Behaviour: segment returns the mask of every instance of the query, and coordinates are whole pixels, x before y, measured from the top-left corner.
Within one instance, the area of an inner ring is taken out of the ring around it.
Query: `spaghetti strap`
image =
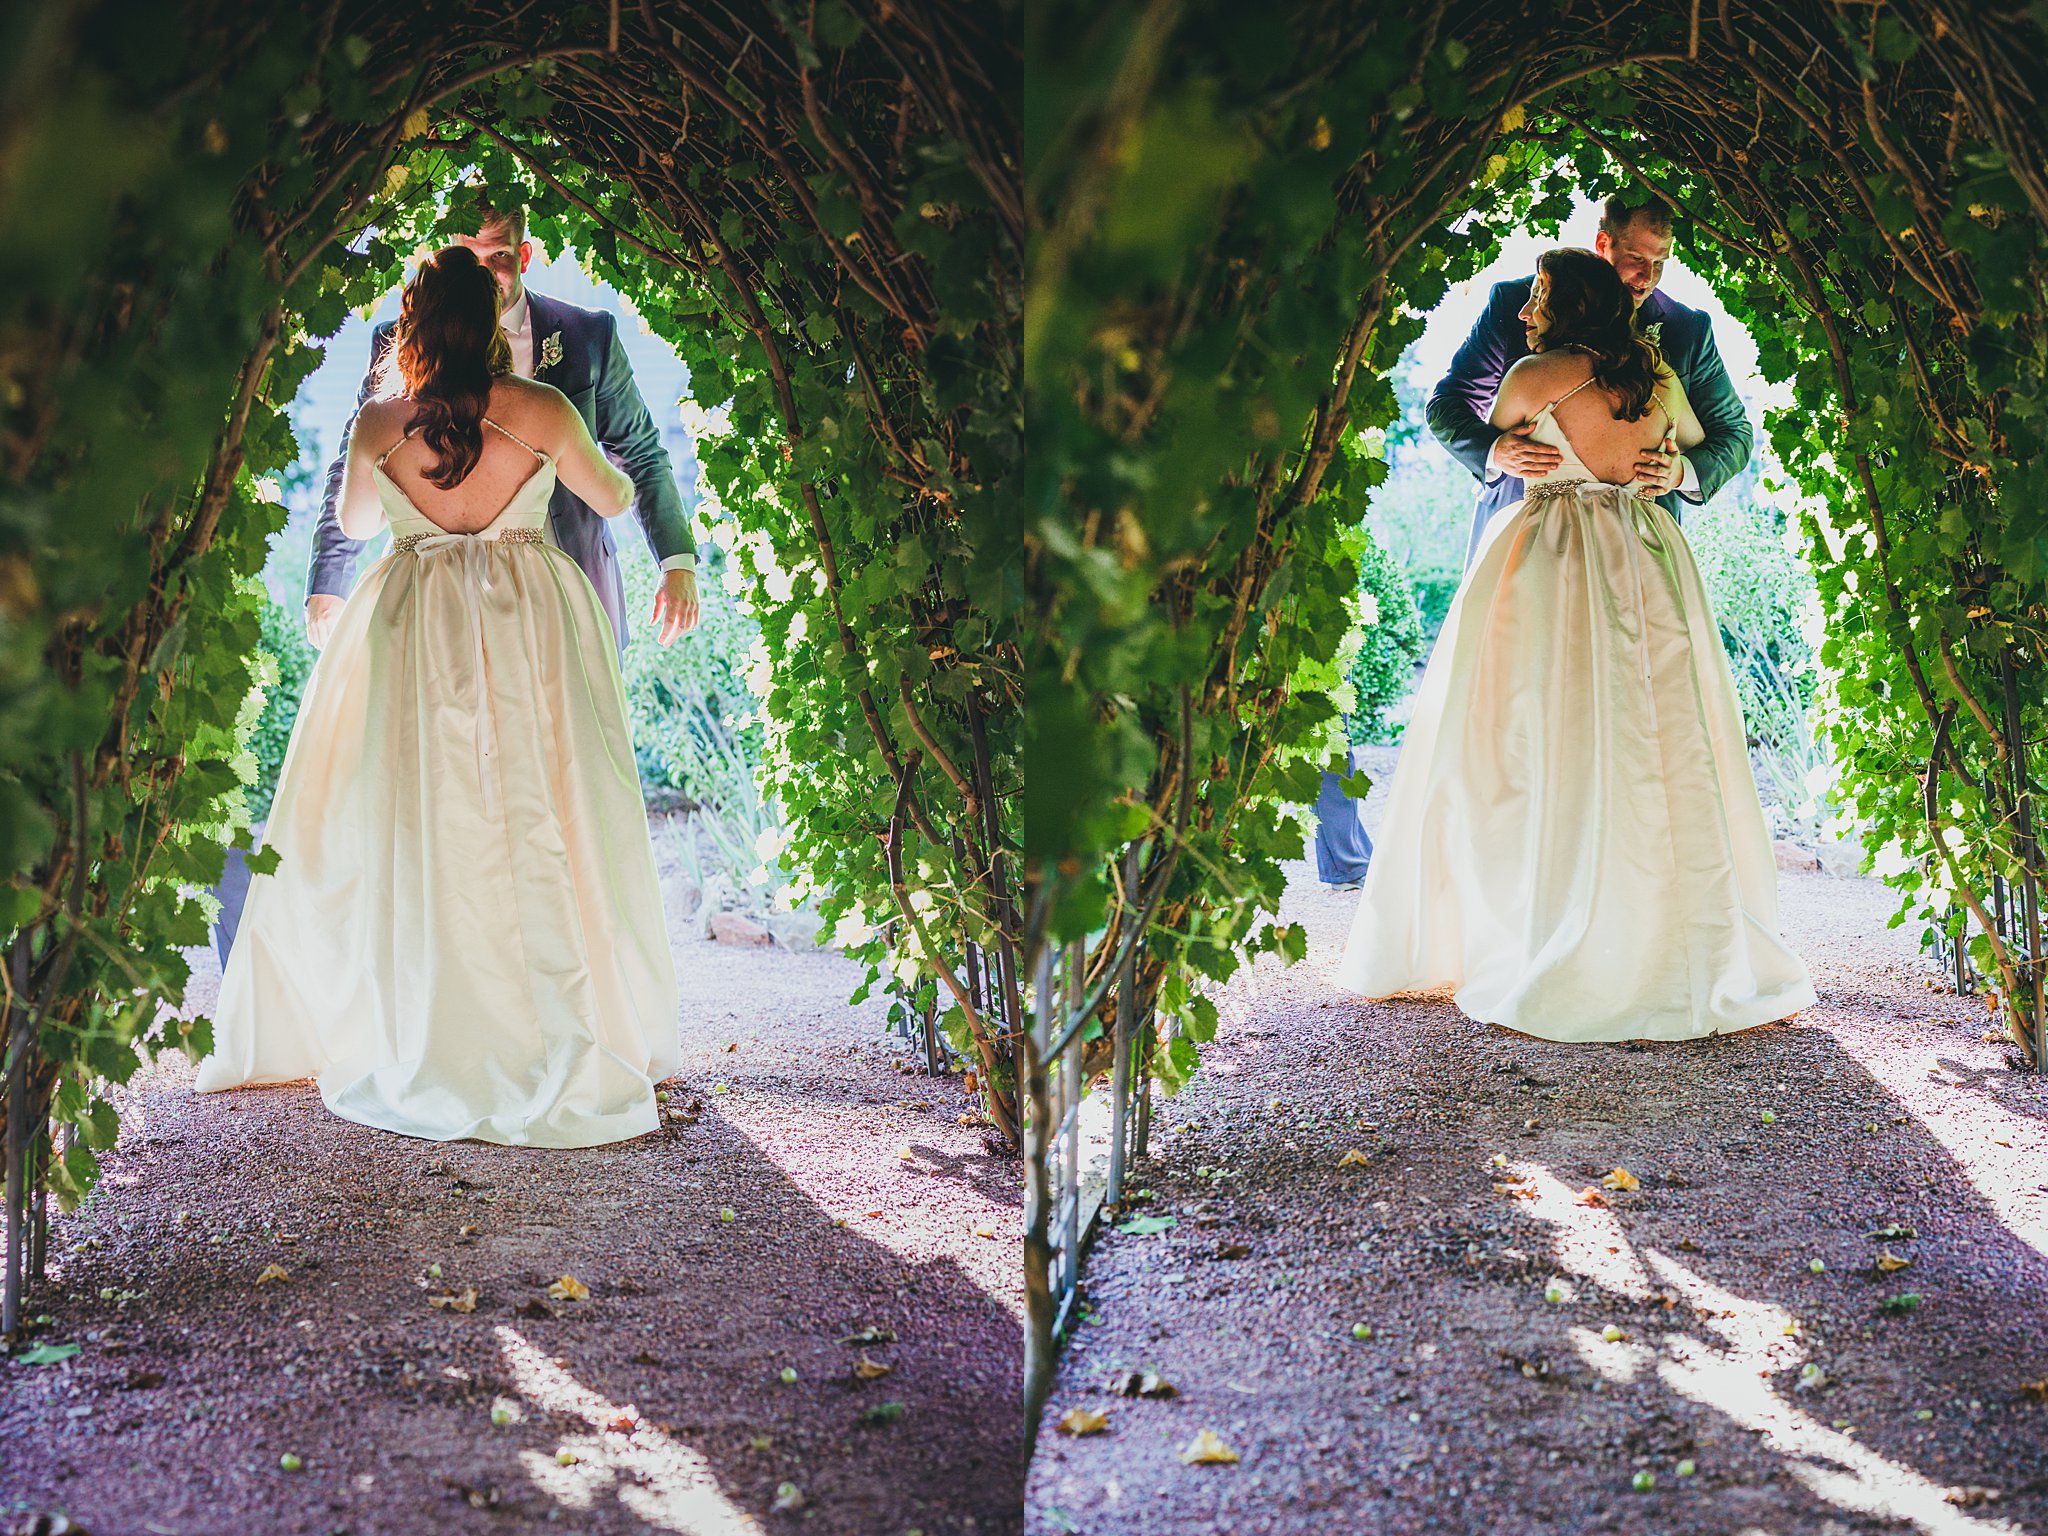
[[[1574,395],[1596,381],[1596,375],[1589,373],[1588,377],[1579,384],[1558,397],[1543,408],[1546,411],[1554,412],[1555,408]]]
[[[516,434],[486,415],[481,417],[482,422],[489,425],[543,462],[548,462],[549,456],[526,442]]]
[[[418,429],[414,427],[408,429],[402,437],[375,460],[375,467],[382,469],[391,455],[395,452],[414,436]]]

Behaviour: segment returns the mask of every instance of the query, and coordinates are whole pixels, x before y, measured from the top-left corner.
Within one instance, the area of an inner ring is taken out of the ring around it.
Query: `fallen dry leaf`
[[[1600,1189],[1590,1186],[1581,1190],[1576,1197],[1576,1203],[1583,1206],[1606,1206],[1610,1203]]]
[[[1216,1464],[1237,1464],[1241,1457],[1210,1429],[1204,1428],[1179,1452],[1180,1458],[1185,1465]]]
[[[1881,1272],[1890,1273],[1910,1267],[1912,1259],[1894,1254],[1887,1250],[1881,1250],[1875,1261],[1876,1268]]]
[[[1068,1410],[1055,1425],[1060,1432],[1074,1436],[1083,1436],[1104,1433],[1109,1429],[1108,1413],[1095,1410],[1076,1408]]]
[[[1250,1245],[1240,1242],[1231,1242],[1227,1241],[1218,1244],[1213,1256],[1219,1260],[1239,1260],[1249,1257],[1251,1253]]]
[[[842,1337],[838,1342],[850,1344],[883,1344],[896,1342],[897,1336],[895,1331],[885,1326],[871,1325],[852,1334]]]
[[[879,1379],[891,1373],[893,1367],[888,1364],[874,1361],[863,1353],[853,1367],[853,1374],[862,1381],[869,1381]]]
[[[2021,1393],[2043,1402],[2048,1402],[2048,1377],[2037,1381],[2022,1383],[2020,1389]]]
[[[1119,1395],[1164,1399],[1178,1396],[1177,1388],[1157,1372],[1132,1370],[1113,1374],[1108,1383],[1108,1390]]]
[[[254,1283],[259,1286],[266,1283],[290,1281],[290,1274],[282,1265],[272,1263],[267,1265],[257,1277]]]
[[[550,1299],[580,1301],[589,1299],[590,1293],[587,1286],[573,1275],[564,1274],[548,1286],[547,1293]]]
[[[475,1312],[479,1294],[475,1286],[465,1286],[460,1293],[450,1292],[428,1297],[429,1304],[436,1308],[467,1314]]]
[[[1963,1508],[1975,1507],[1997,1501],[2002,1496],[1999,1490],[1976,1485],[1949,1488],[1944,1494],[1945,1502]]]
[[[1625,1192],[1637,1190],[1640,1186],[1640,1180],[1623,1167],[1615,1167],[1601,1179],[1601,1183],[1606,1189]]]
[[[1354,1147],[1346,1151],[1338,1161],[1336,1166],[1340,1168],[1351,1166],[1366,1165],[1369,1161],[1367,1155],[1359,1149]]]
[[[996,1227],[991,1223],[982,1223],[973,1228],[973,1234],[979,1237],[992,1239],[997,1236]]]

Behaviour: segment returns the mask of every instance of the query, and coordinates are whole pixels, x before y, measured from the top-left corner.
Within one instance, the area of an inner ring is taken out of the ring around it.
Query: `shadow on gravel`
[[[1014,1201],[1020,1164],[1016,1159],[1001,1157],[984,1149],[974,1153],[964,1153],[913,1140],[904,1144],[910,1147],[917,1161],[931,1176],[972,1191],[990,1200],[1006,1202]]]
[[[1351,906],[1297,880],[1282,915],[1310,924],[1310,961],[1289,971],[1264,962],[1226,992],[1223,1031],[1189,1090],[1162,1111],[1144,1183],[1176,1225],[1154,1236],[1107,1235],[1089,1263],[1088,1320],[1064,1360],[1027,1494],[1027,1532],[1148,1533],[1682,1533],[1686,1536],[1846,1536],[1868,1532],[2009,1536],[2048,1529],[2048,1152],[2037,1079],[2007,1072],[1977,1003],[1929,992],[1913,965],[1869,939],[1890,911],[1882,891],[1787,891],[1838,907],[1786,920],[1822,983],[1822,1003],[1796,1023],[1711,1042],[1631,1048],[1557,1046],[1474,1025],[1441,1000],[1365,1004],[1326,985]],[[1124,1398],[1109,1383],[1136,1368],[1161,1371],[1178,1397]],[[1050,1428],[1074,1407],[1108,1412],[1109,1433],[1077,1440]],[[1190,1467],[1180,1453],[1207,1428],[1242,1460]]]
[[[51,1286],[31,1303],[83,1352],[56,1366],[0,1365],[0,1512],[65,1510],[90,1536],[213,1536],[217,1533],[668,1532],[721,1536],[786,1528],[778,1495],[816,1536],[1015,1532],[1021,1499],[1020,1342],[1014,1315],[949,1257],[915,1262],[840,1224],[720,1115],[625,1145],[566,1153],[406,1141],[329,1116],[308,1084],[195,1099],[181,1063],[141,1088],[103,1186],[84,1210],[58,1224]],[[587,1300],[548,1294],[564,1274],[588,1287]],[[890,1144],[856,1150],[880,1164]]]

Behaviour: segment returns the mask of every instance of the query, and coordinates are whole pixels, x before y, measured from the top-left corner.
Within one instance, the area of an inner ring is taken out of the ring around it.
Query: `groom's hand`
[[[1640,452],[1634,482],[1638,495],[1653,499],[1667,494],[1676,489],[1683,479],[1684,461],[1673,437],[1668,433],[1658,444]]]
[[[657,642],[666,647],[680,635],[695,628],[699,620],[699,602],[696,578],[694,570],[680,569],[663,572],[662,583],[655,596],[651,621],[657,632]]]
[[[1557,468],[1561,463],[1561,452],[1555,446],[1529,440],[1535,424],[1533,420],[1505,430],[1495,444],[1492,455],[1493,462],[1504,474],[1520,479],[1529,479]]]
[[[329,594],[313,594],[307,598],[305,611],[307,639],[316,650],[323,649],[346,602],[343,598]]]

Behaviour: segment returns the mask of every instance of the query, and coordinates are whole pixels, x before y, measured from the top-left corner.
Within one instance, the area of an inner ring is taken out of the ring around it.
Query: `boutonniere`
[[[1647,340],[1654,345],[1661,346],[1661,333],[1664,322],[1658,321],[1643,327],[1642,333]]]
[[[544,338],[540,345],[536,370],[558,366],[563,361],[563,351],[561,334],[558,330]]]

